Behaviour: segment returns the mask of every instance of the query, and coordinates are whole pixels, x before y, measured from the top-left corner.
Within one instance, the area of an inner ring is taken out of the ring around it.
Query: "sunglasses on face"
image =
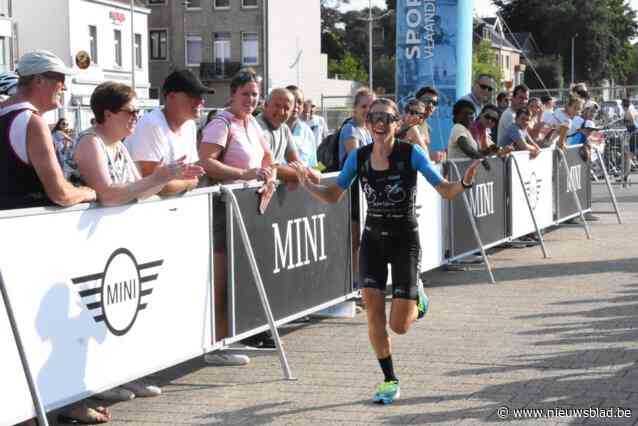
[[[420,118],[424,118],[426,113],[411,109],[406,112],[410,115],[417,116]]]
[[[495,89],[491,86],[483,84],[479,84],[479,87],[483,90],[490,91],[488,92],[493,92],[494,90]]]
[[[498,121],[498,117],[487,114],[483,116],[486,120],[491,121],[493,123],[497,123]]]
[[[122,112],[126,113],[132,118],[138,118],[140,114],[141,111],[138,109],[131,109],[133,110],[125,109],[120,109],[116,112]]]
[[[419,99],[421,101],[427,105],[430,105],[435,107],[438,106],[438,100],[436,99],[431,98],[427,97],[423,97]]]
[[[399,118],[392,114],[385,112],[371,112],[367,114],[367,119],[371,124],[375,124],[381,121],[384,125],[388,125],[395,122],[399,121]]]
[[[60,73],[54,72],[49,71],[42,74],[42,77],[48,80],[50,80],[63,83],[65,82],[65,75]]]

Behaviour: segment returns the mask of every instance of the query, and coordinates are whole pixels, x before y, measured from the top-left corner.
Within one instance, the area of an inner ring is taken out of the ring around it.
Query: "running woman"
[[[378,387],[373,397],[374,402],[385,404],[391,403],[400,396],[399,381],[394,371],[385,308],[385,290],[388,272],[387,265],[392,264],[392,281],[393,285],[389,324],[391,330],[398,334],[405,334],[415,320],[422,318],[427,311],[428,301],[419,278],[420,247],[415,209],[417,171],[421,172],[431,185],[446,199],[453,198],[471,186],[479,161],[473,162],[461,182],[447,182],[433,166],[428,157],[419,146],[396,140],[394,135],[398,128],[399,112],[395,103],[387,99],[378,99],[372,103],[367,118],[367,125],[372,135],[373,143],[354,150],[350,153],[336,183],[328,186],[310,182],[308,169],[300,163],[291,164],[298,174],[300,183],[316,198],[325,203],[336,203],[358,177],[367,201],[368,208],[359,256],[360,274],[363,300],[367,307],[368,329],[369,337],[384,376],[384,381]]]

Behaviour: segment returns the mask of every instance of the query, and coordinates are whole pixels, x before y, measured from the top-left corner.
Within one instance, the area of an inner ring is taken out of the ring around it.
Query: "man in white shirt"
[[[459,99],[460,100],[466,100],[472,103],[477,114],[480,113],[485,105],[490,102],[495,89],[495,80],[490,74],[480,74],[474,84],[470,93]]]
[[[150,175],[162,162],[171,163],[185,156],[187,163],[198,162],[197,143],[197,127],[194,120],[199,117],[204,102],[202,97],[203,93],[214,93],[214,90],[203,85],[195,75],[189,70],[179,70],[170,74],[166,79],[162,89],[165,100],[165,105],[163,109],[157,108],[146,114],[139,121],[133,134],[126,139],[126,144],[131,156],[138,166],[143,176]],[[160,195],[170,195],[184,192],[194,189],[199,181],[195,179],[176,179],[169,182],[161,191]]]
[[[302,121],[306,123],[314,133],[317,147],[320,145],[324,138],[328,136],[328,128],[326,123],[323,117],[315,114],[316,106],[311,99],[307,99],[304,103],[303,110],[301,117]]]
[[[529,99],[529,88],[525,85],[522,84],[515,87],[512,95],[510,107],[500,116],[498,127],[498,145],[503,146],[504,145],[503,141],[508,130],[515,120],[516,112],[527,106]]]

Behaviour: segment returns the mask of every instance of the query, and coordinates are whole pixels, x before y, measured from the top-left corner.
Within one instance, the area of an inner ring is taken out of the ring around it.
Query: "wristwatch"
[[[474,185],[474,183],[467,184],[464,182],[464,178],[463,177],[460,181],[463,188],[466,189],[472,188]]]

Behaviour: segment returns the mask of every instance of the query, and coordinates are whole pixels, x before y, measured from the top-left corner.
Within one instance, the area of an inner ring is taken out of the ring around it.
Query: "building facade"
[[[491,17],[487,18],[475,18],[474,23],[474,41],[488,40],[491,44],[491,47],[494,55],[496,64],[500,67],[503,75],[503,85],[510,89],[515,86],[524,82],[524,74],[526,66],[522,59],[523,51],[515,46],[506,35],[499,17]]]
[[[229,100],[229,80],[242,67],[253,67],[263,78],[263,90],[267,92],[270,88],[294,84],[303,88],[308,96],[320,97],[321,73],[320,1],[258,0],[146,0],[146,6],[152,11],[149,22],[151,95],[158,98],[164,78],[174,69],[188,68],[201,78],[204,83],[216,90],[216,94],[206,96],[206,106],[221,107]]]
[[[64,100],[65,106],[89,106],[91,95],[96,86],[105,81],[110,80],[132,85],[134,72],[135,87],[141,106],[158,104],[149,100],[150,83],[149,79],[148,18],[150,12],[141,0],[135,0],[133,13],[131,13],[131,2],[127,0],[21,0],[13,2],[13,12],[18,34],[19,55],[37,49],[46,49],[56,54],[69,66],[78,72],[67,80],[67,92]],[[80,70],[75,63],[75,55],[81,51],[89,52],[92,62],[88,69]],[[135,20],[131,26],[131,19]]]
[[[17,40],[15,36],[15,27],[12,15],[12,0],[0,0],[0,72],[6,72],[11,71],[15,68],[17,45]]]

